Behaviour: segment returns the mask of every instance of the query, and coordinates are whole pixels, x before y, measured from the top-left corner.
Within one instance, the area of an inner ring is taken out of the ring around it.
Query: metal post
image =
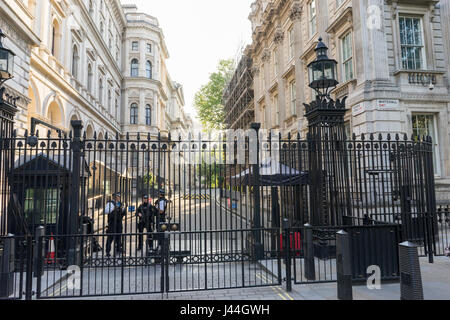
[[[342,230],[337,233],[336,237],[337,251],[337,295],[339,300],[353,300],[352,283],[352,259],[350,249],[350,238],[348,233]]]
[[[291,272],[292,272],[290,252],[291,248],[290,233],[289,220],[286,218],[283,219],[284,249],[285,257],[286,279],[286,291],[291,292],[292,290],[292,279]]]
[[[316,280],[315,269],[314,249],[313,240],[313,230],[311,225],[309,224],[305,224],[304,247],[304,264],[305,276],[307,280],[314,281]]]
[[[410,242],[404,242],[399,245],[399,259],[400,265],[401,287],[401,300],[424,300],[424,296],[418,250],[418,245]]]
[[[73,138],[71,146],[73,159],[72,168],[71,200],[67,229],[67,234],[75,236],[79,231],[78,225],[79,219],[79,203],[81,166],[81,152],[82,148],[81,133],[83,126],[81,121],[77,120],[78,121],[71,121],[71,125],[73,128]],[[79,248],[75,237],[71,237],[67,240],[69,241],[68,254],[68,265],[77,265],[79,264],[77,260]]]
[[[32,292],[33,274],[33,239],[30,235],[26,235],[26,247],[27,251],[26,253],[27,259],[26,264],[27,262],[26,271],[26,276],[25,295],[25,300],[32,300],[33,290]]]
[[[33,271],[35,279],[36,278],[38,278],[42,276],[44,272],[45,247],[43,243],[45,234],[45,228],[42,226],[40,226],[36,228],[35,233],[35,238],[36,244],[34,250],[34,260],[35,262]]]
[[[256,160],[257,158],[256,164],[253,165],[253,178],[254,208],[253,229],[255,229],[254,236],[254,252],[255,260],[262,260],[264,255],[264,250],[263,246],[261,242],[261,217],[260,188],[259,155],[259,131],[261,127],[261,123],[252,123],[251,128],[256,131],[257,140],[257,144],[256,149],[257,153]]]
[[[3,241],[3,245],[0,248],[0,298],[7,298],[14,294],[14,280],[15,258],[15,254],[14,250],[15,246],[15,240],[13,235],[9,234]]]

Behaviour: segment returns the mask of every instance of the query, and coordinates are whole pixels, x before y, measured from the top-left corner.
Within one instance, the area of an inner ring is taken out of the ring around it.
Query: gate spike
[[[406,133],[404,135],[404,141],[407,141],[408,139],[408,137]]]
[[[130,136],[129,137],[129,132],[127,132],[126,136],[126,140],[129,140]]]
[[[93,136],[94,140],[97,140],[97,133],[98,132],[94,131],[94,135]]]
[[[380,141],[384,140],[383,139],[383,137],[381,133],[380,132],[378,139]]]
[[[290,142],[291,138],[291,133],[289,131],[288,135],[288,139]]]
[[[370,141],[374,141],[374,134],[372,133],[371,132],[369,137]]]
[[[387,138],[388,141],[391,141],[391,135],[392,134],[388,133]]]
[[[13,132],[13,138],[16,138],[17,136],[17,129],[14,129]]]
[[[24,136],[26,139],[28,136],[28,129],[25,129]],[[16,131],[15,129],[14,131]]]
[[[108,140],[108,132],[106,132],[105,136],[105,140]]]
[[[356,141],[356,133],[353,133],[352,136],[352,140]]]
[[[137,141],[140,141],[140,132],[138,132],[137,135]]]
[[[400,137],[398,133],[396,133],[395,140],[398,141],[400,140]]]
[[[50,138],[51,136],[51,130],[48,130],[47,133],[47,138]]]
[[[148,132],[147,137],[147,141],[150,141],[151,140],[151,136],[150,132]]]
[[[83,136],[83,140],[86,140],[87,136],[86,131],[84,131]]]
[[[365,135],[363,132],[361,135],[361,140],[364,141],[365,141]]]

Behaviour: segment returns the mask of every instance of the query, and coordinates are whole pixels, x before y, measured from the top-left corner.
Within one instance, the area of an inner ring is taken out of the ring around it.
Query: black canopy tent
[[[291,187],[295,188],[295,192],[301,192],[300,188],[309,184],[309,173],[295,169],[271,158],[262,160],[259,166],[259,175],[260,177],[259,186],[264,187],[271,187],[272,219],[272,228],[279,228],[281,224],[280,215],[279,195],[278,188],[281,187]],[[255,185],[254,170],[253,166],[230,178],[232,185],[249,186]],[[299,205],[294,204],[294,208],[299,208]],[[297,197],[294,201],[298,201]]]
[[[260,177],[259,186],[266,186],[277,187],[284,186],[294,186],[309,185],[309,176],[308,172],[302,172],[281,163],[271,158],[267,159],[263,160],[259,166],[259,173]],[[237,175],[236,175],[231,178],[232,182],[242,185],[250,186],[254,185],[254,180],[253,167],[251,167]]]

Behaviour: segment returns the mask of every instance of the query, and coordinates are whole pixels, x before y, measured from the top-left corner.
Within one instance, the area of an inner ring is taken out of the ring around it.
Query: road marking
[[[279,287],[271,286],[270,288],[279,296],[284,300],[286,301],[289,300],[294,300],[294,299],[281,289]],[[266,283],[264,284],[269,284],[269,280],[262,274],[256,274],[256,276],[260,279]]]
[[[278,287],[270,287],[275,291],[274,289],[278,290],[281,294],[288,298],[284,300],[296,300],[293,298],[286,292],[282,289]],[[262,280],[266,282],[267,285],[269,282],[269,280],[265,275],[261,274],[257,274],[258,277]]]

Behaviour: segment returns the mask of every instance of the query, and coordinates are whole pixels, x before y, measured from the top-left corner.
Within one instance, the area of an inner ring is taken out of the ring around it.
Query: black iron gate
[[[14,278],[14,291],[5,293],[2,298],[21,298],[24,291],[27,297],[49,298],[189,291],[279,285],[291,279],[282,270],[293,269],[295,283],[335,281],[335,233],[342,228],[354,232],[356,238],[361,237],[373,251],[371,256],[354,261],[360,264],[357,279],[366,265],[377,259],[381,247],[393,247],[403,240],[418,242],[431,262],[434,255],[444,254],[447,238],[448,223],[444,223],[436,208],[433,174],[432,143],[430,138],[378,136],[346,137],[343,131],[344,102],[309,106],[307,114],[311,132],[305,139],[261,131],[257,125],[247,132],[224,133],[215,137],[132,135],[99,138],[82,133],[82,122],[72,122],[73,131],[68,135],[48,133],[44,138],[37,132],[23,135],[1,134],[1,224],[2,238],[12,233],[16,239],[14,266],[2,269],[10,284]],[[106,209],[117,192],[121,194],[120,200],[114,203],[123,215],[120,231],[112,230]],[[157,208],[147,224],[139,215],[144,194],[154,206],[162,195],[167,206]],[[396,255],[394,251],[387,258],[385,278],[395,277]],[[108,242],[115,245],[107,252]]]

